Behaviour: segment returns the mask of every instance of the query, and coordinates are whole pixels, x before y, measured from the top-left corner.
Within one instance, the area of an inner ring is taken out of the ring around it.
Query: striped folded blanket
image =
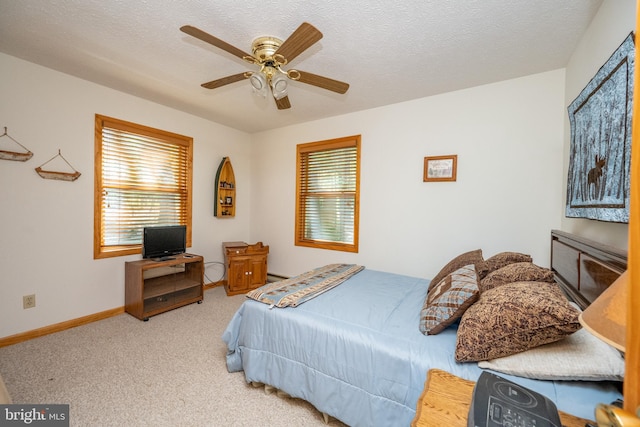
[[[261,287],[251,291],[246,294],[247,297],[276,307],[295,307],[339,285],[350,277],[363,270],[366,267],[353,264],[331,264],[304,273],[300,275],[287,279],[267,284]]]

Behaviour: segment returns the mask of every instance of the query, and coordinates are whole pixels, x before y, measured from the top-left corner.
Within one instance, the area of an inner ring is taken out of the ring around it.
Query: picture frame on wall
[[[566,217],[583,218],[613,222],[628,223],[629,215],[630,188],[631,127],[633,96],[634,66],[635,58],[634,36],[632,32],[605,63],[568,108],[571,135],[567,190]]]
[[[455,181],[457,180],[457,155],[444,155],[442,156],[429,156],[424,158],[423,182],[429,182]]]

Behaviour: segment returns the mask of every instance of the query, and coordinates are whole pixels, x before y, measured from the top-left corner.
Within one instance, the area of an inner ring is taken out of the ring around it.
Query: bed
[[[460,335],[473,318],[467,314],[484,300],[480,296],[496,290],[484,290],[468,304],[463,314],[449,322],[435,334],[425,334],[422,330],[428,288],[434,289],[434,282],[445,283],[446,268],[432,280],[364,269],[330,290],[295,307],[279,308],[248,298],[233,316],[222,337],[227,346],[227,367],[230,372],[243,371],[247,382],[266,384],[297,398],[305,399],[323,413],[352,426],[408,426],[415,417],[416,404],[423,389],[427,371],[433,368],[441,369],[468,380],[476,380],[482,371],[481,364],[508,359],[498,357],[481,363],[456,361],[460,350]],[[599,272],[589,278],[601,287],[626,266],[626,253],[562,232],[553,231],[551,265],[552,285],[545,282],[544,287],[560,285],[564,293],[583,307],[594,297],[592,286],[585,293],[585,285],[574,278],[585,278],[584,263],[597,264]],[[498,371],[497,373],[545,395],[555,402],[559,410],[592,420],[595,403],[609,403],[621,397],[620,373],[611,377],[607,374],[592,381],[590,376],[577,380],[544,380],[529,378]],[[540,281],[518,281],[494,289],[518,286],[534,289],[543,288]],[[466,263],[456,257],[446,267],[459,271],[455,261]],[[488,345],[489,353],[501,345]],[[496,276],[485,272],[485,277]],[[590,294],[582,299],[575,297]]]

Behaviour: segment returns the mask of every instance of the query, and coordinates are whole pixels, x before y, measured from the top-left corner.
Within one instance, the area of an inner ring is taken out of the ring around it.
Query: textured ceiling
[[[564,67],[602,1],[590,0],[378,0],[357,1],[331,0],[135,0],[0,0],[0,51],[13,56],[197,115],[250,133],[376,107]],[[269,35],[285,39],[305,20],[323,32],[324,37],[285,68],[296,68],[349,83],[350,91],[342,95],[294,81],[288,88],[292,109],[278,111],[273,101],[253,95],[248,82],[243,81],[212,90],[201,88],[202,83],[256,68],[236,57],[181,32],[179,28],[188,23],[250,53],[252,40],[258,36]]]

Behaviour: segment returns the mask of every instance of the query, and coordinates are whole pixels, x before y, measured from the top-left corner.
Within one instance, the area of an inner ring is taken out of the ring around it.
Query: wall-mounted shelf
[[[229,157],[223,157],[216,174],[215,187],[214,216],[220,218],[230,218],[235,216],[236,198],[236,182],[235,177]]]
[[[7,127],[4,127],[4,133],[0,135],[0,138],[6,137],[16,144],[23,148],[27,152],[16,152],[4,150],[0,150],[0,159],[4,160],[21,161],[26,161],[30,159],[33,155],[33,153],[13,138],[7,133]]]
[[[36,172],[44,179],[49,179],[69,181],[74,181],[81,175],[62,155],[60,150],[58,150],[58,154],[40,166],[35,168]],[[61,158],[74,172],[67,172],[46,170],[42,169],[42,167],[53,160],[57,158],[57,157]]]

